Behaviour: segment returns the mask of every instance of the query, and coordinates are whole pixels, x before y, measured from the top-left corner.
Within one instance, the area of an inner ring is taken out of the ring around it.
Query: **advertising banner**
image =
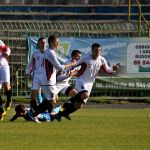
[[[105,74],[100,72],[99,75],[98,79],[100,80],[107,81],[100,85],[101,84],[95,84],[95,86],[106,87],[106,83],[107,83],[107,86],[116,87],[121,88],[119,87],[125,88],[123,87],[138,88],[150,88],[150,38],[117,38],[84,38],[64,37],[60,38],[60,45],[58,49],[57,50],[57,54],[58,58],[61,62],[65,62],[66,60],[70,58],[70,55],[73,50],[78,49],[82,52],[82,56],[83,56],[87,53],[91,52],[91,45],[94,43],[98,43],[102,45],[103,50],[102,54],[110,65],[111,66],[114,64],[119,64],[120,66],[120,70],[115,75],[111,76],[109,76]],[[28,58],[30,58],[31,54],[37,49],[36,45],[38,37],[29,37],[28,40],[29,49]]]

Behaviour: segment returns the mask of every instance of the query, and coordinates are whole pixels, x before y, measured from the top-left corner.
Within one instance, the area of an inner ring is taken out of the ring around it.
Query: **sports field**
[[[60,122],[55,121],[47,123],[38,124],[33,122],[27,122],[20,118],[14,122],[10,122],[9,120],[14,113],[14,109],[12,108],[2,122],[0,122],[0,150],[150,150],[150,118],[146,117],[150,114],[150,108],[142,109],[117,109],[91,108],[93,109],[87,108],[83,109],[76,112],[72,115],[72,122],[64,119]]]

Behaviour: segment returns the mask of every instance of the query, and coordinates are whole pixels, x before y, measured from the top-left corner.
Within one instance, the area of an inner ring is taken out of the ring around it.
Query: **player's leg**
[[[35,112],[37,109],[37,99],[36,101],[38,93],[39,90],[36,90],[32,89],[31,92],[31,98],[30,102],[30,106]]]
[[[34,74],[32,82],[31,95],[30,106],[35,112],[37,109],[37,97],[40,90],[41,84],[40,80],[40,76],[38,74]]]
[[[61,116],[64,117],[65,117],[79,109],[83,106],[85,98],[86,100],[89,94],[88,95],[88,91],[85,90],[80,92],[76,95],[77,96],[72,97],[68,102],[64,103],[63,107],[64,109],[65,110],[61,111],[56,115],[55,114],[55,118],[59,121],[61,120]]]
[[[2,75],[2,78],[1,76],[2,83],[4,87],[5,91],[5,94],[7,98],[5,106],[5,109],[6,111],[10,109],[11,105],[11,101],[12,103],[11,98],[12,93],[10,83],[10,73],[9,66],[5,66],[3,67],[2,68],[2,73],[1,71]]]
[[[0,81],[0,107],[2,107],[3,102],[1,90],[2,88],[2,83]]]
[[[73,97],[77,95],[78,93],[78,91],[70,85],[69,84],[65,86],[61,91],[61,93],[65,94],[67,96]],[[72,103],[71,105],[68,101],[64,103],[63,106],[63,110],[62,111],[65,109],[69,109],[70,108],[71,110],[72,105]],[[71,118],[69,114],[67,116],[67,113],[64,117],[69,120],[71,120]]]
[[[74,112],[82,107],[84,103],[84,100],[88,98],[88,91],[85,90],[78,93],[78,94],[70,99],[70,102],[69,102],[63,105],[65,106],[63,106],[65,109],[63,113],[62,111],[62,116],[73,113]]]
[[[3,83],[5,89],[5,93],[7,98],[5,106],[5,111],[8,111],[10,109],[12,101],[11,99],[12,93],[10,83]]]
[[[3,121],[3,116],[6,114],[4,110],[2,105],[3,101],[2,102],[1,90],[0,92],[0,121]]]
[[[55,91],[56,87],[54,86],[42,86],[41,89],[46,98],[46,99],[43,100],[42,103],[41,103],[37,106],[37,110],[31,115],[34,116],[34,117],[41,113],[42,113],[47,110],[48,110],[49,113],[51,113],[53,109],[53,104],[54,106],[56,96]]]
[[[2,105],[3,103],[1,90],[2,88],[2,82],[0,81],[0,121],[4,120],[3,119],[3,115],[4,117],[5,112]],[[1,80],[1,70],[0,72],[0,78]]]
[[[38,104],[42,103],[43,99],[42,95],[41,90],[39,90],[37,96],[37,98]]]
[[[3,104],[1,91],[2,87],[2,84],[0,84],[0,121],[4,121],[3,120],[4,115],[6,115],[6,113],[3,108],[2,104]]]

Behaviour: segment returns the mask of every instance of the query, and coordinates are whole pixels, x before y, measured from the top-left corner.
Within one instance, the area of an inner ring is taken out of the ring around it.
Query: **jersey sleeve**
[[[111,67],[109,67],[107,62],[105,58],[103,56],[101,60],[102,64],[102,65],[100,69],[109,74],[111,74],[113,71]]]
[[[5,54],[5,55],[9,56],[11,52],[10,48],[0,40],[0,49],[1,53]]]
[[[50,51],[52,52],[48,54],[50,55],[48,56],[50,61],[54,67],[58,70],[63,71],[65,68],[65,66],[60,64],[60,62],[59,62],[55,53],[56,52]]]
[[[27,65],[26,69],[25,73],[26,71],[26,74],[30,74],[32,72],[35,62],[34,54],[33,53]]]
[[[70,72],[64,73],[63,72],[58,74],[57,75],[57,79],[56,77],[57,81],[62,81],[66,79],[70,78],[69,73]]]

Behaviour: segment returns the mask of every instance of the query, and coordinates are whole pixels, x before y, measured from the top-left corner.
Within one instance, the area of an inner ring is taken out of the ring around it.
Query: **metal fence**
[[[88,5],[86,4],[90,5],[105,4],[127,4],[128,2],[128,0],[110,0],[112,1],[108,0],[0,0],[0,4],[11,5],[34,5],[32,4],[37,5],[49,5],[47,4],[52,5]],[[147,0],[142,0],[143,3],[149,3],[149,1]],[[133,2],[134,4],[134,1]]]
[[[28,51],[27,46],[27,37],[30,36],[36,36],[38,37],[43,36],[47,37],[52,34],[56,34],[60,36],[67,37],[87,37],[92,38],[92,37],[96,38],[105,37],[130,37],[134,36],[134,37],[138,36],[137,22],[108,22],[110,23],[104,22],[70,22],[68,21],[64,22],[38,21],[1,21],[0,24],[0,36],[3,41],[8,44],[11,49],[12,49],[12,53],[9,60],[10,62],[11,72],[11,76],[13,95],[27,95],[29,94],[29,90],[27,87],[27,83],[24,75],[27,62],[27,55]],[[143,24],[142,25],[143,36],[147,36],[147,26]]]

